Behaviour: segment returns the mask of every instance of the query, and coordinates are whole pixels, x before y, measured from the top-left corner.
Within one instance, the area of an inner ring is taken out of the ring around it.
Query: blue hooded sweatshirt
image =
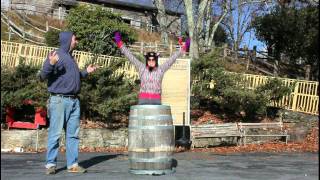
[[[59,58],[58,62],[54,65],[50,64],[49,57],[45,61],[40,75],[41,79],[48,79],[48,90],[50,93],[70,95],[75,95],[79,93],[80,89],[80,78],[84,78],[88,75],[87,71],[80,72],[77,64],[72,55],[72,51],[70,51],[70,47],[73,34],[72,32],[61,32],[59,35],[60,47],[57,51]]]

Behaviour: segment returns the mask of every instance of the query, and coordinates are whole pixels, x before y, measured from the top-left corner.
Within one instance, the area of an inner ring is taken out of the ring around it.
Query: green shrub
[[[257,92],[262,93],[271,101],[274,102],[276,102],[282,99],[282,97],[283,97],[290,94],[293,91],[296,84],[297,83],[294,83],[289,86],[285,86],[282,81],[281,79],[275,78],[269,78],[265,84],[261,86],[259,86],[256,90]]]
[[[46,107],[46,103],[48,96],[46,85],[44,82],[40,82],[39,78],[37,76],[38,70],[39,72],[40,67],[35,67],[27,65],[21,63],[15,68],[8,67],[2,66],[1,69],[1,111],[5,113],[5,109],[10,107],[12,108],[19,109],[25,106],[24,102],[28,100],[32,100],[33,104],[31,105],[34,107]]]
[[[77,49],[82,51],[86,51],[99,54],[113,55],[120,52],[113,41],[114,31],[120,31],[122,35],[124,42],[129,43],[133,43],[137,39],[137,35],[135,31],[128,25],[124,22],[119,14],[112,13],[110,10],[103,9],[99,6],[95,5],[80,5],[75,8],[71,9],[66,19],[68,24],[67,29],[75,33],[77,37],[78,41]]]
[[[192,93],[193,95],[191,103],[191,108],[211,108],[203,106],[214,103],[218,105],[221,110],[223,110],[229,114],[236,114],[244,116],[244,120],[251,120],[257,115],[264,115],[270,102],[279,100],[284,96],[292,92],[294,85],[288,87],[283,84],[281,80],[274,78],[270,78],[265,84],[260,86],[256,89],[249,89],[247,83],[248,83],[240,74],[230,73],[226,72],[223,67],[224,63],[223,60],[219,56],[219,50],[214,50],[210,53],[203,56],[199,59],[192,62],[192,80],[199,80],[192,85]],[[214,84],[213,88],[208,84]]]
[[[48,94],[46,90],[46,85],[44,82],[40,82],[39,78],[37,76],[38,70],[39,72],[40,67],[36,67],[27,65],[20,63],[15,69],[7,67],[1,67],[1,107],[16,107],[18,108],[22,106],[22,102],[27,99],[30,99],[34,101],[35,105],[40,107],[45,107]]]
[[[256,115],[261,115],[265,114],[268,102],[268,101],[267,97],[262,94],[250,89],[233,86],[234,87],[229,87],[225,89],[224,90],[222,96],[221,95],[222,101],[219,103],[225,111],[230,113],[237,114],[244,116],[244,120],[249,120],[253,119]]]
[[[59,30],[51,29],[49,31],[45,33],[45,42],[47,46],[52,47],[58,47],[59,45],[59,35],[60,31]]]
[[[136,104],[137,102],[138,85],[133,82],[126,79],[123,74],[114,75],[114,72],[126,61],[123,59],[119,60],[119,61],[111,63],[110,67],[105,67],[98,69],[95,73],[91,74],[87,78],[82,81],[80,97],[81,101],[82,114],[83,118],[100,121],[109,122],[117,122],[122,115],[128,116],[130,108],[130,106]]]

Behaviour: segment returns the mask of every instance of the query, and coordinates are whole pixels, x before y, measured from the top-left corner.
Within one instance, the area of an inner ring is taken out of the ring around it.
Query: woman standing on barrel
[[[179,57],[189,50],[190,44],[190,39],[188,38],[181,49],[172,55],[166,62],[159,66],[158,63],[158,58],[159,54],[154,52],[149,52],[145,54],[146,64],[144,64],[137,59],[124,45],[122,41],[121,35],[119,32],[115,32],[114,38],[116,43],[118,47],[121,51],[129,60],[135,67],[139,73],[141,84],[140,82],[140,87],[139,100],[138,104],[141,105],[149,104],[150,105],[161,105],[161,85],[164,73],[167,71],[176,60]],[[179,44],[182,45],[182,40],[183,39],[179,38]]]

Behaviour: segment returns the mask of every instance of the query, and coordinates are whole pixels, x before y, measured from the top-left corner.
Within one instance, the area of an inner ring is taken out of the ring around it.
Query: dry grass
[[[144,42],[155,42],[160,43],[161,41],[161,37],[160,33],[152,32],[148,32],[140,29],[136,29],[136,31],[138,35],[138,41],[141,42],[141,41]]]

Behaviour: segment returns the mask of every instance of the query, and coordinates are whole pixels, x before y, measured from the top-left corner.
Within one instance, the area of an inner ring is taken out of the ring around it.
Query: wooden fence
[[[144,52],[153,51],[160,53],[161,56],[168,56],[172,55],[175,51],[179,50],[180,46],[177,44],[172,43],[172,41],[171,40],[169,45],[165,44],[157,43],[150,43],[140,42],[136,42],[130,46],[131,51],[135,52],[139,52],[139,53],[143,54]]]
[[[21,60],[27,64],[37,66],[41,66],[48,55],[48,53],[58,48],[42,46],[19,43],[11,42],[1,41],[1,66],[7,66],[14,67],[18,65]],[[94,54],[82,51],[77,51],[73,51],[73,55],[78,63],[80,68],[83,68],[86,62],[92,60],[95,55]],[[108,56],[104,55],[100,55],[95,61],[94,63],[103,66],[108,66],[111,61],[115,60],[120,59],[120,57]],[[134,69],[130,64],[131,63],[126,62],[122,68],[116,73],[126,71],[126,75],[127,77],[136,79],[138,76]]]
[[[293,92],[289,95],[284,97],[278,102],[272,102],[270,105],[274,107],[278,107],[294,111],[307,113],[312,114],[319,114],[318,108],[319,106],[319,82],[293,79],[285,78],[277,78],[281,80],[285,86],[290,86],[295,84]],[[247,74],[242,74],[246,81],[246,87],[251,88],[249,89],[254,89],[259,86],[266,83],[269,78],[273,78],[275,77],[257,75]]]
[[[291,85],[296,82],[294,90],[291,94],[285,97],[281,101],[270,104],[271,106],[284,108],[285,109],[312,114],[319,114],[318,108],[319,104],[319,83],[315,81],[295,80],[297,79],[280,78],[285,85]],[[9,42],[5,41],[1,41],[1,66],[9,66],[14,67],[18,65],[20,60],[22,60],[29,64],[36,65],[41,65],[49,52],[56,48],[49,47],[25,44]],[[270,76],[266,76],[247,74],[241,74],[247,81],[247,87],[253,89],[265,83]],[[73,54],[78,63],[80,68],[84,66],[87,61],[92,59],[95,55],[90,53],[81,51],[74,51]],[[125,71],[127,76],[134,79],[139,78],[133,66],[127,62],[119,72]],[[97,60],[96,63],[100,65],[107,66],[114,60],[120,59],[117,57],[103,55],[100,55]],[[132,47],[134,48],[138,51],[136,47]],[[174,49],[173,47],[171,53]]]

